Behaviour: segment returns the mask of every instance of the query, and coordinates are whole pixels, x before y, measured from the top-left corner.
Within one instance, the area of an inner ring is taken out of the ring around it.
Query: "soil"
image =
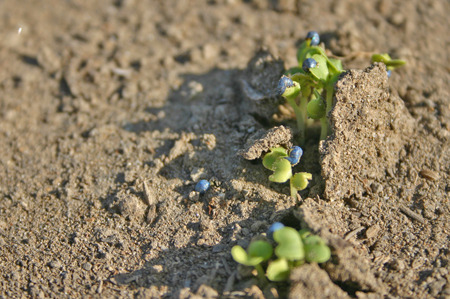
[[[0,1],[0,293],[3,298],[212,298],[216,297],[293,298],[450,298],[450,179],[450,57],[447,50],[450,43],[450,3],[444,0],[380,1],[331,0],[309,1],[282,0],[142,1],[130,0],[10,1]],[[296,134],[293,114],[275,94],[276,82],[285,68],[296,66],[296,48],[309,30],[318,30],[326,48],[336,55],[344,56],[344,68],[364,70],[346,72],[336,85],[336,104],[330,115],[334,132],[324,141],[318,141],[319,126],[310,129],[302,160],[294,169],[314,174],[310,186],[291,199],[288,184],[269,183],[270,171],[262,167],[258,152],[250,161],[236,154],[273,127],[282,126],[287,136],[274,136],[286,145],[291,143],[289,126]],[[298,228],[308,228],[323,237],[332,249],[332,260],[321,265],[309,264],[292,272],[290,283],[262,285],[250,272],[233,261],[229,251],[236,244],[246,247],[254,236],[264,233],[274,220]],[[386,78],[383,64],[369,66],[373,51],[405,60],[409,63]],[[193,191],[196,181],[208,179],[212,188],[202,196]]]

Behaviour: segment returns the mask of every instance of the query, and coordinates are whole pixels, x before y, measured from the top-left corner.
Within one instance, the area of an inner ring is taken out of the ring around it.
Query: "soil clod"
[[[324,197],[331,201],[352,196],[361,197],[369,191],[372,184],[384,178],[391,167],[397,163],[400,149],[404,146],[415,127],[415,122],[406,110],[404,103],[399,97],[389,93],[389,85],[384,64],[375,64],[365,70],[351,70],[343,74],[335,86],[336,93],[334,106],[329,114],[333,134],[320,144],[322,171],[325,182]]]

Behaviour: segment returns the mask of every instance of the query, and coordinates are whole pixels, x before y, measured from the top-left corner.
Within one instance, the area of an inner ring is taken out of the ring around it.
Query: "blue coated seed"
[[[279,222],[274,222],[269,228],[267,234],[268,239],[272,240],[272,241],[274,240],[273,237],[274,232],[285,227],[285,225]]]
[[[318,33],[319,32],[313,31],[309,31],[307,34],[306,39],[311,39],[310,46],[317,46],[320,42],[320,37]]]
[[[317,61],[312,58],[309,58],[305,59],[302,65],[302,69],[303,69],[305,73],[309,73],[311,68],[315,68],[317,65]]]
[[[391,70],[387,70],[387,77],[390,78],[391,74]]]
[[[292,147],[289,157],[284,158],[287,159],[292,165],[296,165],[300,160],[300,159],[303,154],[303,150],[298,146],[293,146],[295,147]]]
[[[283,95],[286,90],[286,88],[293,87],[294,85],[293,81],[288,77],[283,75],[279,81],[278,86],[278,91],[279,95]]]
[[[194,189],[196,191],[203,195],[203,194],[207,193],[206,192],[210,187],[210,183],[206,180],[200,180],[196,185]]]

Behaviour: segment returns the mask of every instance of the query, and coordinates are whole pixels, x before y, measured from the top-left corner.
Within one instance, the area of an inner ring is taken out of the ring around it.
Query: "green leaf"
[[[308,180],[312,180],[312,174],[304,172],[299,172],[301,173],[296,173],[291,180],[292,184],[298,191],[303,190],[308,186],[309,182]]]
[[[268,169],[273,170],[273,163],[280,157],[287,157],[287,151],[285,148],[281,147],[276,147],[278,148],[271,148],[269,153],[266,154],[263,159],[263,166]]]
[[[254,266],[262,262],[264,258],[260,257],[252,257],[254,258],[249,257],[247,253],[241,246],[237,245],[232,248],[231,253],[234,260],[239,263],[248,266]]]
[[[333,74],[333,75],[329,77],[326,83],[327,87],[331,89],[332,90],[334,90],[334,84],[338,81],[340,73],[336,73],[338,74]]]
[[[275,241],[280,244],[275,248],[275,254],[279,257],[285,258],[289,260],[299,260],[303,259],[305,254],[302,241],[300,236],[298,232],[293,228],[289,227],[285,227],[276,231],[275,231],[273,236]]]
[[[314,77],[324,82],[326,81],[328,76],[329,72],[326,59],[325,57],[319,54],[316,54],[311,57],[317,62],[317,66],[316,67],[309,70]]]
[[[386,62],[391,60],[391,57],[386,53],[382,54],[373,54],[372,57],[372,62],[381,62],[386,63]]]
[[[300,92],[301,88],[300,84],[297,82],[292,80],[293,86],[285,86],[284,91],[281,95],[286,98],[288,97],[292,97],[293,98],[297,97]],[[280,80],[281,83],[283,78],[283,76]],[[280,89],[280,84],[279,87]]]
[[[308,85],[308,88],[306,88],[302,89],[302,98],[309,98],[309,97],[311,94],[311,89]]]
[[[232,248],[231,252],[233,259],[237,262],[246,266],[254,266],[259,264],[265,259],[262,257],[250,257],[247,253],[241,246],[237,245]]]
[[[285,71],[284,75],[289,76],[290,76],[292,80],[297,81],[292,78],[292,75],[303,72],[302,68],[300,67],[293,67]]]
[[[324,49],[318,46],[310,46],[310,40],[307,40],[301,44],[297,52],[297,58],[300,68],[306,58],[309,58],[316,54],[323,55],[321,56],[326,56]]]
[[[330,58],[328,59],[331,64],[339,71],[341,72],[345,69],[343,69],[342,61],[338,59],[334,58]]]
[[[303,70],[304,69],[300,69],[302,70],[292,75],[291,78],[294,81],[300,83],[301,87],[301,89],[303,89],[303,85],[304,87],[306,83],[307,84],[312,81],[311,78],[312,77],[308,74],[305,74]]]
[[[397,67],[405,65],[406,63],[405,61],[398,59],[394,60],[386,53],[382,54],[373,54],[372,57],[372,61],[375,62],[382,62],[388,66],[393,67]]]
[[[302,65],[304,60],[306,59],[306,54],[309,50],[310,49],[309,45],[310,41],[304,41],[300,46],[297,51],[297,58],[299,65],[300,69]]]
[[[292,175],[292,168],[290,162],[282,157],[280,157],[276,159],[276,160],[272,165],[272,169],[274,172],[269,178],[269,180],[275,182],[279,183],[283,183],[290,179]]]
[[[394,60],[386,53],[382,54],[373,54],[372,57],[372,61],[375,62],[383,62],[386,66],[388,71],[389,70],[393,70],[398,67],[402,66],[406,64],[406,61],[405,61],[398,59]]]
[[[398,60],[392,60],[385,62],[386,66],[388,67],[392,67],[394,68],[402,66],[406,64],[406,61],[400,60],[396,59]]]
[[[319,119],[325,116],[326,112],[326,106],[323,100],[319,98],[316,98],[312,100],[307,104],[307,114],[310,118],[315,119]]]
[[[329,247],[327,245],[323,244],[313,244],[311,245],[306,245],[304,246],[305,252],[305,260],[308,262],[312,262],[321,263],[325,262],[329,260],[331,256],[331,252]]]
[[[273,249],[271,244],[269,242],[261,240],[252,241],[248,248],[248,256],[252,258],[256,257],[260,257],[263,258],[263,261],[266,261],[270,259],[273,253]]]
[[[303,230],[299,230],[298,232],[302,239],[303,241],[307,236],[311,235],[311,232],[310,231],[306,229],[301,229]]]
[[[315,245],[319,244],[321,245],[325,245],[325,244],[324,240],[320,237],[316,235],[310,235],[303,238],[302,238],[304,245]]]
[[[283,258],[279,258],[269,264],[266,272],[267,274],[267,278],[272,281],[278,282],[287,280],[289,278],[290,272],[291,269],[287,260]]]

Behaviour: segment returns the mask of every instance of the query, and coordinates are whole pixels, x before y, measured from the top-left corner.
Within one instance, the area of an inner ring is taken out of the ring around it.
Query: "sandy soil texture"
[[[447,51],[450,45],[450,3],[444,0],[380,1],[335,0],[222,0],[200,1],[174,0],[70,0],[64,1],[2,0],[0,4],[0,292],[1,298],[443,298],[450,298],[450,56]],[[294,169],[314,174],[309,187],[291,199],[288,185],[271,183],[260,159],[249,161],[237,153],[276,125],[296,129],[293,113],[273,91],[284,69],[296,65],[296,49],[310,29],[318,31],[326,48],[343,58],[345,69],[352,69],[336,85],[336,105],[330,116],[334,131],[326,141],[318,142],[319,126],[310,129],[301,162]],[[254,236],[262,233],[276,220],[297,228],[307,228],[324,238],[332,249],[332,260],[321,265],[311,264],[294,270],[289,283],[263,284],[233,260],[229,251],[236,244],[246,247]],[[370,54],[377,51],[409,62],[387,79],[383,65],[370,66]],[[196,183],[203,178],[211,181],[211,189],[204,195],[192,192]]]

